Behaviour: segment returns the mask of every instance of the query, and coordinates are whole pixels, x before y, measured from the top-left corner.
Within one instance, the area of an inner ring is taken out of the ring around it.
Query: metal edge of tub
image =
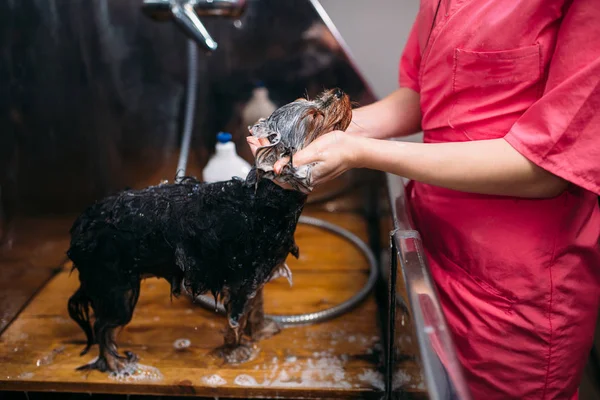
[[[387,273],[388,287],[388,337],[386,353],[386,390],[390,398],[398,398],[402,395],[400,382],[394,382],[396,339],[395,327],[397,315],[396,310],[404,313],[407,307],[397,290],[398,264],[405,282],[408,304],[419,347],[419,361],[425,380],[428,396],[432,399],[455,399],[466,400],[471,398],[455,349],[453,340],[440,304],[438,293],[431,276],[420,234],[413,228],[406,209],[406,187],[410,180],[391,174],[386,174],[390,205],[395,229],[390,234],[390,267]]]

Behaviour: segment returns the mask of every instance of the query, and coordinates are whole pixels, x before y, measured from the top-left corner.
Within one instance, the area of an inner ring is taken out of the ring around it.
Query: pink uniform
[[[600,211],[597,197],[600,192],[600,3],[590,0],[442,0],[436,15],[438,0],[423,0],[400,63],[399,85],[420,92],[424,138],[426,143],[463,141],[502,138],[535,164],[571,182],[567,191],[552,199],[532,199],[470,194],[414,182],[410,189],[410,213],[423,238],[430,266],[469,386],[475,399],[575,399],[590,348],[600,301]]]

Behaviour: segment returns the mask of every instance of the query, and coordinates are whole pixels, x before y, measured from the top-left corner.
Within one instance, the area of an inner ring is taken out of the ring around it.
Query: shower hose
[[[345,313],[361,302],[371,291],[377,281],[377,262],[372,252],[366,243],[349,231],[329,222],[312,217],[300,216],[299,223],[320,228],[344,238],[358,248],[363,254],[369,263],[370,271],[366,284],[354,295],[346,301],[332,307],[319,311],[310,313],[290,315],[264,315],[284,326],[299,325],[317,323],[337,317]],[[177,168],[176,181],[180,181],[186,172],[191,139],[196,99],[197,65],[197,46],[193,40],[188,40],[188,68],[187,91],[184,125],[179,160]],[[225,314],[225,307],[218,302],[215,308],[215,300],[205,295],[199,295],[194,300],[206,309],[215,311],[221,314]]]

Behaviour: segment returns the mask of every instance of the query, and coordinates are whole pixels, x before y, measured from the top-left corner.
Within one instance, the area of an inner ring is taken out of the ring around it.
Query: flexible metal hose
[[[336,225],[313,217],[301,216],[298,223],[321,228],[343,237],[360,249],[368,261],[370,269],[368,280],[363,288],[348,300],[340,304],[327,309],[311,313],[292,315],[265,315],[274,320],[283,326],[307,324],[321,322],[334,318],[345,313],[361,302],[370,292],[376,283],[378,270],[376,259],[367,244],[351,232]],[[180,181],[185,174],[189,153],[196,99],[197,65],[197,46],[194,41],[188,39],[188,74],[184,129],[181,145],[181,150],[177,170],[176,181]],[[194,300],[207,309],[215,311],[215,305],[214,299],[201,295]],[[225,310],[223,304],[217,303],[216,312],[224,314]]]
[[[176,174],[175,182],[180,182],[185,175],[189,153],[193,128],[195,107],[196,103],[196,91],[198,67],[197,64],[197,45],[194,40],[188,39],[188,72],[186,101],[184,125],[179,159]]]
[[[377,262],[372,252],[365,242],[352,233],[336,225],[313,217],[301,216],[299,223],[318,227],[336,234],[346,239],[360,249],[368,261],[370,269],[368,280],[362,289],[349,299],[342,303],[327,309],[311,313],[292,315],[266,315],[266,317],[272,319],[285,326],[294,325],[300,325],[321,322],[337,317],[345,313],[361,302],[370,292],[376,283],[377,277]],[[215,311],[215,302],[213,298],[203,295],[196,297],[195,301],[207,309]],[[216,310],[219,313],[224,314],[225,310],[222,304],[218,303]]]

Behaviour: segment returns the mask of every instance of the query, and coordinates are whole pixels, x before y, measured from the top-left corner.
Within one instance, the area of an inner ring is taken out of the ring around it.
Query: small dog
[[[271,336],[281,329],[275,322],[264,318],[262,292],[264,284],[278,276],[292,276],[284,261],[290,253],[297,258],[300,252],[294,241],[294,232],[308,194],[312,189],[310,179],[310,166],[296,169],[289,163],[278,176],[273,173],[273,164],[280,158],[289,157],[324,133],[334,130],[346,130],[351,120],[352,112],[349,97],[337,88],[324,92],[313,100],[299,99],[278,109],[267,119],[262,119],[250,129],[255,138],[267,138],[271,144],[258,148],[255,165],[246,178],[206,184],[187,177],[179,183],[158,185],[141,190],[129,190],[106,198],[89,207],[74,223],[71,229],[71,243],[67,253],[79,275],[80,286],[68,301],[69,314],[87,335],[87,344],[81,355],[86,354],[94,343],[99,345],[99,356],[94,362],[77,368],[119,372],[138,358],[130,351],[121,356],[117,350],[116,331],[130,322],[139,296],[141,279],[152,276],[166,279],[171,285],[171,294],[178,297],[182,286],[194,296],[211,292],[217,301],[221,298],[228,313],[224,344],[218,351],[227,362],[236,363],[247,361],[253,356],[252,342]],[[90,320],[90,306],[94,312],[93,329]]]

